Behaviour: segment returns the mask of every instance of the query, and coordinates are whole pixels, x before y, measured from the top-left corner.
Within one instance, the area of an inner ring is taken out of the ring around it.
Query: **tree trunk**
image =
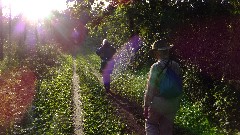
[[[12,6],[10,2],[9,5],[9,10],[10,8],[9,15],[9,46],[11,46],[12,42],[11,44],[12,40],[12,8],[11,10]]]
[[[3,21],[2,8],[2,0],[0,0],[0,60],[3,60]]]

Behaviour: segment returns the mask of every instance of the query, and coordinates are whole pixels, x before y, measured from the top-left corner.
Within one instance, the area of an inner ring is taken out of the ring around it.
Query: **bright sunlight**
[[[42,19],[48,17],[51,13],[53,10],[61,11],[67,8],[66,4],[66,0],[2,0],[4,6],[5,14],[9,14],[11,9],[12,16],[15,16],[21,14],[31,21],[35,21],[39,19]]]

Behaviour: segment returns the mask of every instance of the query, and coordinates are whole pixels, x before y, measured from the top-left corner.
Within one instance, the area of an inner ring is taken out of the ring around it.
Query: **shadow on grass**
[[[128,100],[128,99],[121,96],[113,92],[106,93],[108,98],[111,102],[117,109],[116,111],[117,115],[121,117],[121,118],[127,125],[126,133],[133,133],[139,135],[145,135],[144,118],[143,113],[143,109],[141,106],[134,102]],[[179,125],[174,124],[174,130],[173,135],[199,135],[185,127],[183,127]]]
[[[127,126],[126,125],[126,130],[125,132],[127,133],[141,135],[145,135],[144,126],[143,109],[137,104],[133,102],[132,102],[125,98],[115,93],[111,92],[110,92],[106,94],[108,98],[111,102],[117,109],[116,108],[116,113]]]

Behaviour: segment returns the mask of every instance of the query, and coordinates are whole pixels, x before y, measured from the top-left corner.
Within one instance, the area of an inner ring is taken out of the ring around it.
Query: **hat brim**
[[[172,48],[174,46],[172,45],[168,46],[167,46],[159,48],[151,49],[154,50],[160,50],[158,51],[168,50]]]

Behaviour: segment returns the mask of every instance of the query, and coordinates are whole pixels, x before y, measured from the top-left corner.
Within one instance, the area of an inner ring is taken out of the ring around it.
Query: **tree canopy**
[[[139,42],[140,46],[140,52],[139,50],[135,56],[138,64],[134,66],[142,65],[150,60],[148,52],[152,43],[159,38],[166,38],[176,46],[174,50],[178,57],[186,61],[190,59],[190,62],[201,66],[201,63],[207,62],[207,65],[213,65],[217,62],[216,66],[208,68],[205,66],[200,67],[202,70],[207,68],[206,72],[216,75],[215,70],[216,69],[222,66],[226,69],[230,67],[234,70],[221,74],[220,77],[232,76],[232,74],[240,65],[231,64],[229,61],[227,66],[223,64],[229,59],[233,59],[232,62],[237,60],[233,57],[237,55],[238,38],[234,38],[240,29],[238,28],[237,23],[239,19],[240,7],[240,3],[236,0],[210,0],[206,1],[198,0],[171,0],[173,1],[165,0],[156,1],[158,0],[110,0],[107,8],[104,2],[98,2],[93,0],[79,1],[77,0],[74,7],[72,9],[73,16],[85,20],[90,35],[102,38],[106,38],[119,48],[136,36],[143,42]],[[233,55],[229,55],[224,58],[224,62],[220,62],[219,55],[223,56],[227,53]],[[191,50],[195,54],[199,54],[198,52],[206,52],[199,55],[202,56],[192,55]],[[232,51],[228,52],[222,51],[227,49]],[[213,54],[214,58],[210,56],[205,54]],[[185,51],[181,49],[185,47]]]

